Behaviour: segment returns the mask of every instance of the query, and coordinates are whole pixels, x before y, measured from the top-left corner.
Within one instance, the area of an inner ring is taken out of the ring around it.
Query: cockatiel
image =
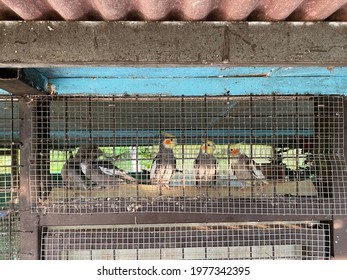
[[[81,161],[80,167],[84,175],[97,187],[117,187],[121,183],[126,181],[131,182],[135,182],[136,180],[125,172],[116,167],[110,160],[102,159],[97,159],[101,156],[105,156],[103,152],[99,149],[97,145],[93,144],[89,145],[84,145],[80,147],[76,155]]]
[[[198,155],[194,162],[195,175],[196,181],[196,186],[199,187],[205,186],[208,187],[213,187],[216,185],[217,171],[217,160],[213,154],[216,149],[214,142],[210,140],[204,140],[204,143],[201,145],[199,154]]]
[[[73,157],[72,155],[65,163],[61,171],[61,175],[63,180],[64,186],[69,187],[67,188],[82,189],[87,189],[88,187],[87,181],[83,173],[82,172],[80,164],[81,164],[81,159],[77,154]]]
[[[176,170],[176,159],[174,154],[173,149],[177,144],[177,140],[175,136],[167,132],[163,132],[162,135],[164,139],[160,144],[158,153],[154,159],[152,165],[150,175],[151,185],[157,185],[161,188],[163,187],[170,188],[169,184]]]
[[[231,160],[231,167],[234,173],[238,180],[242,182],[243,186],[241,189],[247,186],[257,185],[261,188],[268,183],[264,175],[260,169],[256,165],[255,160],[251,159],[245,154],[240,151],[240,149],[235,149],[229,145],[228,148],[228,154]]]

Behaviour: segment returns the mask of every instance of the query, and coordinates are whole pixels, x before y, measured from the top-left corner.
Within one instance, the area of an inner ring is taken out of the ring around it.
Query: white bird
[[[241,181],[243,185],[242,189],[247,186],[257,185],[263,188],[263,186],[268,184],[268,182],[262,171],[257,166],[254,160],[249,158],[248,156],[240,151],[240,149],[234,149],[230,144],[228,147],[228,154],[231,160],[231,167],[234,173],[237,178],[237,180]]]
[[[199,187],[205,186],[212,187],[216,187],[217,171],[217,159],[213,154],[216,149],[216,146],[213,141],[205,139],[203,143],[200,148],[200,152],[194,162],[195,177],[196,181],[196,186]]]
[[[164,138],[159,147],[158,153],[154,159],[152,165],[150,175],[151,185],[158,185],[161,189],[161,187],[170,188],[169,185],[172,177],[176,171],[176,159],[173,150],[177,143],[176,137],[169,133],[164,132],[163,135]]]
[[[80,165],[82,160],[78,157],[80,156],[71,157],[67,159],[61,171],[61,176],[63,180],[64,186],[68,188],[79,189],[87,189],[88,187],[88,183],[82,171]]]
[[[94,143],[89,145],[84,145],[80,147],[76,155],[80,160],[80,166],[81,170],[86,177],[97,187],[117,187],[120,183],[125,182],[130,182],[134,183],[136,180],[125,172],[114,165],[111,160],[101,159],[97,159],[101,156],[106,156]]]

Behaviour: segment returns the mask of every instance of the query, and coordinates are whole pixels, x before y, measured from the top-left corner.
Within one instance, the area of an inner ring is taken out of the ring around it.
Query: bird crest
[[[176,138],[174,135],[164,131],[162,131],[161,134],[162,137],[166,139],[167,138]]]

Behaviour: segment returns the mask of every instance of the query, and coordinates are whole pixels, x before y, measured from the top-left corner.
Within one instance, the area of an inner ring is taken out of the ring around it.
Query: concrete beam
[[[0,21],[0,67],[26,67],[81,66],[92,65],[96,66],[143,65],[192,65],[196,66],[211,65],[228,65],[232,66],[249,65],[255,66],[268,65],[321,65],[326,66],[347,65],[347,23],[324,22],[308,23],[282,22],[265,23],[257,22],[102,22],[18,21]]]

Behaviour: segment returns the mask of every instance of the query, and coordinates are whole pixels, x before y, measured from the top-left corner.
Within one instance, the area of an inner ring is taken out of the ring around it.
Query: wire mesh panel
[[[52,227],[44,228],[42,235],[42,259],[50,260],[55,259],[71,260],[90,259],[129,260],[156,259],[296,259],[300,260],[315,259],[329,259],[330,253],[329,224],[314,222],[298,222],[278,223],[222,223],[147,225],[126,225],[95,227]]]
[[[9,211],[5,212],[0,212],[0,260],[8,260],[19,259],[20,240],[19,223],[19,215],[18,211],[14,212]]]
[[[344,96],[303,95],[239,96],[206,96],[195,97],[170,97],[166,96],[144,97],[89,97],[73,96],[37,97],[32,112],[32,164],[30,168],[32,209],[53,213],[158,212],[288,214],[346,214],[346,192],[344,187],[346,175],[343,145]]]
[[[19,122],[18,101],[16,98],[5,96],[0,96],[0,211],[18,207],[18,200],[19,196],[18,193],[19,171]]]
[[[18,99],[10,96],[0,96],[0,260],[19,259],[19,174],[19,118]]]

